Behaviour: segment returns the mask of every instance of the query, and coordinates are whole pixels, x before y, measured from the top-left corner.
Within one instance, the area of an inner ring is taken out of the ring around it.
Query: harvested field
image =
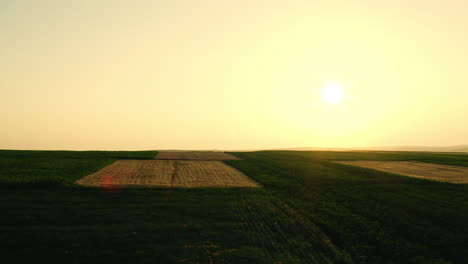
[[[241,172],[236,169],[225,164],[219,161],[172,161],[176,168],[176,175],[174,178],[174,186],[183,187],[259,187],[259,185]]]
[[[421,178],[437,181],[462,184],[463,183],[468,183],[468,167],[464,167],[438,164],[412,161],[367,161],[361,160],[359,161],[337,161],[336,163],[344,164],[374,169],[378,170],[412,177]]]
[[[119,160],[94,173],[84,177],[75,182],[78,184],[88,186],[166,186],[170,186],[171,181],[174,169],[173,164],[170,162],[149,160]]]
[[[238,160],[240,159],[230,154],[222,152],[206,151],[193,151],[189,152],[183,151],[178,152],[178,151],[165,151],[157,153],[156,159],[165,160],[211,160],[215,161],[222,160]]]
[[[156,160],[120,160],[90,175],[84,177],[75,183],[87,186],[115,187],[122,186],[144,186],[189,187],[259,187],[259,185],[241,172],[219,161],[200,161]]]

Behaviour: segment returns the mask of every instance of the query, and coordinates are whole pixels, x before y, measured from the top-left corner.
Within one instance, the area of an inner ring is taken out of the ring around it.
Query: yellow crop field
[[[190,152],[183,151],[177,152],[179,151],[162,151],[157,154],[156,159],[167,160],[216,160],[214,161],[221,160],[240,160],[233,155],[226,153],[222,152],[208,151],[188,151]]]
[[[180,187],[260,187],[257,183],[239,171],[219,161],[200,161],[170,160],[120,160],[94,173],[79,179],[76,184],[88,186],[99,186],[103,187],[122,186],[145,186]]]
[[[170,186],[171,179],[174,168],[172,164],[164,161],[148,160],[119,160],[94,173],[84,177],[75,182],[78,184],[88,186],[166,186]]]
[[[437,181],[453,183],[468,183],[468,167],[463,167],[430,163],[410,161],[371,161],[358,160],[354,161],[340,161],[335,163],[345,164],[374,169],[387,172],[418,178],[422,178]]]
[[[258,187],[259,185],[241,172],[219,161],[173,161],[176,168],[176,175],[174,178],[174,186],[187,187]]]

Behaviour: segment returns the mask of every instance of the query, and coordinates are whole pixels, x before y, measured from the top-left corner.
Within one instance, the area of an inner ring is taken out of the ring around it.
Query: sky
[[[260,149],[292,147],[348,147],[418,145],[434,146],[468,144],[468,1],[460,0],[324,1],[190,0],[0,0],[0,149],[138,150],[149,149]],[[323,90],[329,83],[335,83],[343,88],[343,99],[331,104],[323,99]]]

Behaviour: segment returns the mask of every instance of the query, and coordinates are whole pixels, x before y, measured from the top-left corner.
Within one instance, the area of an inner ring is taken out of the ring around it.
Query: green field
[[[413,160],[463,166],[468,166],[468,155],[391,152],[311,152],[271,151],[232,153],[243,159],[236,161],[226,161],[263,185],[263,188],[232,188],[176,189],[152,188],[104,190],[73,185],[74,181],[119,159],[152,159],[157,151],[127,152],[7,151],[0,151],[0,190],[1,194],[0,253],[3,258],[15,259],[16,262],[45,260],[69,263],[338,263],[465,263],[468,256],[468,185],[455,185],[405,177],[367,169],[332,163],[331,160]]]

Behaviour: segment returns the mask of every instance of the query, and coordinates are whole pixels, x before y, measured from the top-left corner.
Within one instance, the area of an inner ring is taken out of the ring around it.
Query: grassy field
[[[73,151],[26,151],[0,150],[0,186],[5,187],[18,187],[22,188],[27,187],[58,187],[71,186],[73,182],[85,175],[92,173],[113,162],[120,159],[153,159],[157,152],[153,151],[128,152],[126,151],[83,151],[79,152]]]
[[[331,160],[414,160],[453,165],[468,166],[468,155],[410,153],[318,152],[257,152],[233,153],[243,160],[225,161],[265,186],[259,189],[245,188],[224,189],[220,188],[181,189],[156,188],[103,190],[72,185],[74,181],[119,159],[151,159],[157,152],[57,152],[35,151],[0,151],[0,207],[2,214],[0,221],[0,253],[4,258],[14,257],[18,261],[54,260],[77,263],[281,263],[465,263],[468,253],[468,186],[434,182],[399,176],[367,169],[332,163]]]

